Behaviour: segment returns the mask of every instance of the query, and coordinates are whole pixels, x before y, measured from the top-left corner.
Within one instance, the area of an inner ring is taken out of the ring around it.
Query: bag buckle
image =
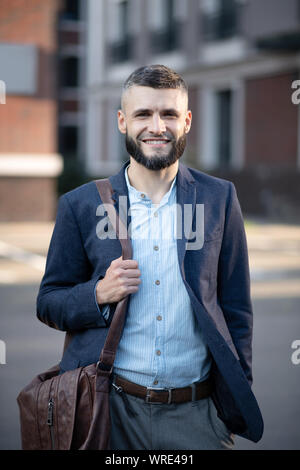
[[[105,372],[109,372],[109,374],[111,374],[113,369],[114,368],[107,365],[100,361],[99,360],[96,364],[96,370],[100,370]]]

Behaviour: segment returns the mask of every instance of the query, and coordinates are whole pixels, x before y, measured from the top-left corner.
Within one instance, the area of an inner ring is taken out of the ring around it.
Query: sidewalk
[[[291,358],[293,341],[299,338],[300,256],[300,227],[248,223],[246,227],[249,250],[252,281],[251,285],[254,311],[253,352],[254,391],[263,415],[265,426],[265,434],[258,444],[236,437],[236,450],[299,449],[299,426],[300,418],[299,395],[299,378],[300,366],[292,363]],[[43,275],[47,252],[54,224],[23,223],[5,224],[0,222],[0,253],[1,337],[7,345],[7,364],[0,369],[1,375],[0,438],[0,449],[20,449],[19,414],[16,403],[16,397],[20,390],[34,375],[54,364],[60,360],[64,336],[62,332],[50,328],[37,320],[35,303],[39,284]]]
[[[251,288],[252,298],[268,298],[299,297],[300,293],[300,226],[272,224],[246,224],[246,231],[248,243],[251,278]]]
[[[248,243],[251,278],[251,290],[253,298],[286,297],[295,297],[300,295],[300,226],[272,224],[246,223],[246,231]],[[0,284],[28,284],[39,283],[44,272],[47,253],[53,229],[55,223],[22,222],[18,223],[0,223]]]
[[[54,225],[54,223],[22,222],[18,223],[2,223],[0,225],[0,284],[29,284],[40,283],[45,267],[47,253]]]

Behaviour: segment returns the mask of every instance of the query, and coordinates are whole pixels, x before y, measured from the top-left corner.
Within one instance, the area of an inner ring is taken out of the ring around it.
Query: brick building
[[[193,123],[183,161],[206,172],[232,180],[236,185],[243,210],[247,214],[284,220],[300,220],[300,130],[299,107],[291,102],[293,80],[299,79],[300,55],[300,2],[296,0],[158,0],[89,0],[87,15],[87,57],[86,168],[91,177],[108,175],[118,170],[126,155],[122,138],[117,129],[116,111],[119,107],[120,87],[125,78],[137,67],[149,63],[162,63],[173,68],[183,75],[190,87],[190,104],[193,114]]]
[[[57,151],[56,136],[57,108],[56,85],[56,58],[57,44],[56,25],[60,2],[56,0],[47,1],[35,0],[2,0],[0,11],[0,78],[6,85],[6,103],[0,105],[0,220],[8,221],[19,220],[52,220],[56,205],[56,179],[62,168],[62,160]]]

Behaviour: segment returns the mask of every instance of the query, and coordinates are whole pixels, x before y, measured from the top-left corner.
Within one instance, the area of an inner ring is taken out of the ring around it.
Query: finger
[[[137,286],[141,283],[141,279],[139,278],[129,278],[125,280],[124,279],[124,284],[127,286]]]
[[[138,286],[130,286],[129,288],[128,286],[127,293],[128,294],[134,293],[138,292]]]
[[[136,278],[141,276],[141,271],[138,269],[124,269],[123,272],[122,277],[129,278]]]
[[[138,267],[138,262],[135,260],[123,260],[117,264],[117,265],[123,269],[137,269]]]

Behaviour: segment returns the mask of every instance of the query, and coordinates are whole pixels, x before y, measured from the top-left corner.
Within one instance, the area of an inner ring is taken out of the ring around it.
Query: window
[[[69,57],[61,60],[61,86],[66,87],[78,87],[79,85],[79,61],[77,57]]]
[[[227,39],[235,36],[238,32],[239,2],[236,0],[202,0],[201,6],[202,10],[202,26],[203,36],[205,40],[218,40]]]
[[[231,155],[232,151],[231,144],[231,120],[232,98],[232,90],[223,90],[216,93],[216,100],[217,110],[216,117],[217,151],[217,156],[218,166],[225,168],[229,167],[231,162]]]
[[[161,53],[173,50],[178,47],[178,39],[180,35],[180,31],[179,26],[175,20],[174,9],[175,5],[173,0],[167,0],[161,1],[159,0],[156,4],[154,14],[152,21],[152,26],[150,23],[151,33],[151,45],[153,53]],[[148,11],[150,13],[153,7],[152,1]]]
[[[62,19],[69,20],[79,20],[80,14],[80,1],[78,0],[65,0],[65,7],[63,10],[61,15]]]
[[[109,63],[117,63],[127,61],[130,59],[132,48],[132,39],[129,33],[129,0],[116,0],[108,4],[108,38],[107,55]]]
[[[71,158],[75,158],[77,154],[78,144],[78,127],[72,126],[64,126],[59,128],[59,150],[64,157]]]

